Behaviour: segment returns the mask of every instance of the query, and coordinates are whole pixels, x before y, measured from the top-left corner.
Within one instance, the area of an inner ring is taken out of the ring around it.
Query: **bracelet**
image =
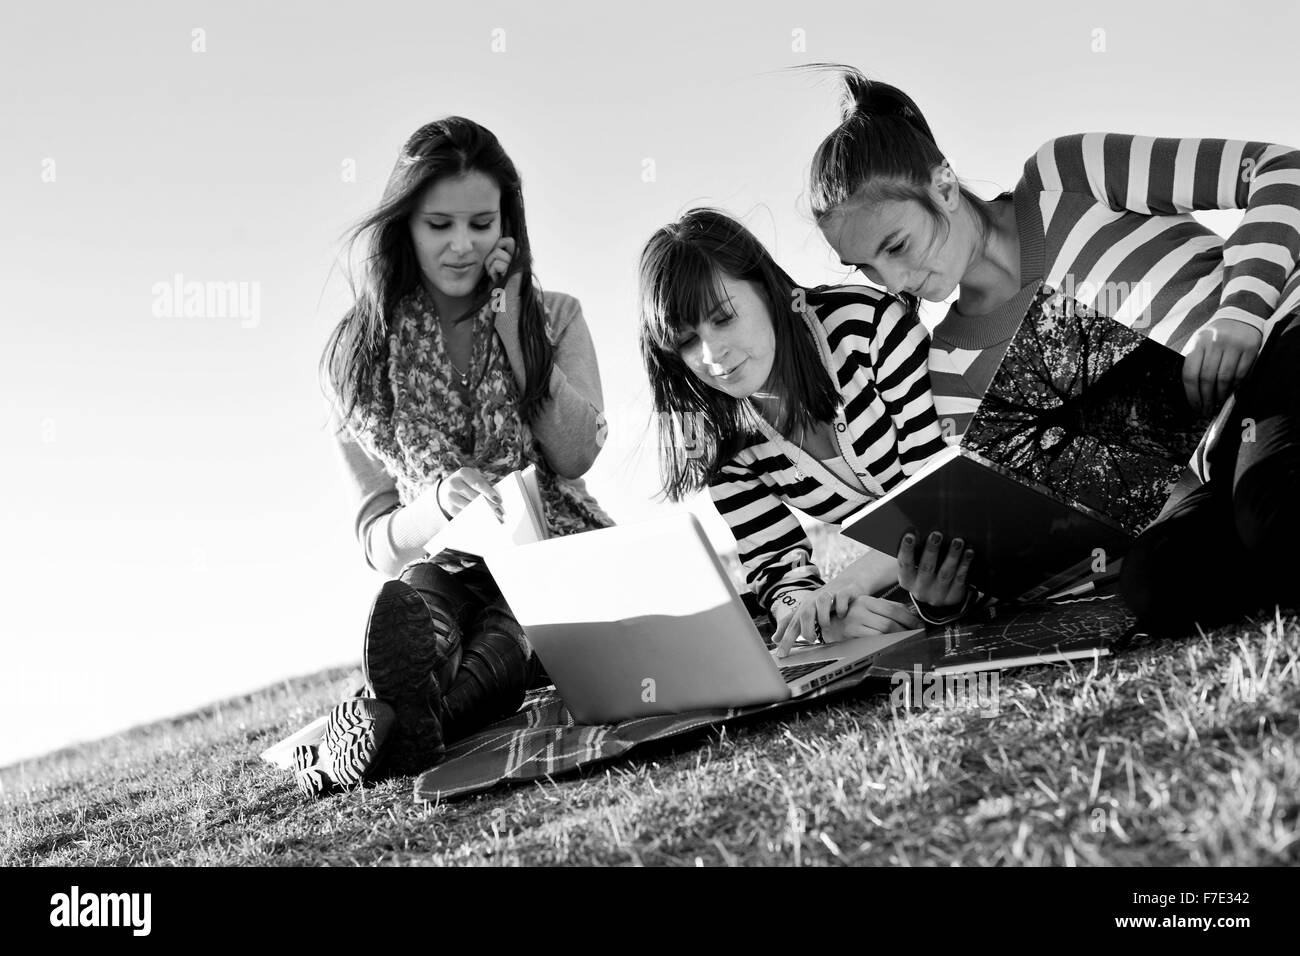
[[[961,604],[955,606],[957,610],[938,621],[926,616],[921,608],[922,602],[917,601],[914,595],[909,594],[914,609],[921,620],[929,624],[938,625],[948,624],[964,615],[977,592],[972,588],[968,587],[964,598]],[[938,609],[925,605],[934,613]]]
[[[438,479],[434,487],[435,503],[446,520],[451,520],[452,516],[443,508],[439,496],[440,487],[446,476],[444,475]]]
[[[774,599],[769,610],[769,615],[775,625],[777,621],[776,610],[777,605],[783,605],[792,609],[798,608],[803,602],[794,597],[792,591],[787,591],[780,596]]]
[[[787,592],[777,599],[778,602],[789,606],[798,606],[801,602],[795,599],[791,593]]]

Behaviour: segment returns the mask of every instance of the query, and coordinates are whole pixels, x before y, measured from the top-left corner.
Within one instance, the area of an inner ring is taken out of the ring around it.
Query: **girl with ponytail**
[[[933,332],[928,363],[938,412],[952,438],[963,433],[1023,316],[1050,296],[1067,293],[1082,307],[1126,325],[1183,355],[1183,383],[1189,405],[1203,413],[1222,406],[1193,463],[1200,485],[1172,504],[1139,537],[1122,564],[1121,592],[1148,630],[1176,633],[1225,624],[1261,607],[1300,601],[1300,560],[1290,543],[1300,536],[1300,381],[1293,371],[1300,366],[1300,150],[1265,142],[1092,133],[1053,138],[1028,157],[1015,189],[986,202],[959,184],[917,104],[899,89],[848,68],[818,64],[813,69],[837,71],[843,85],[842,121],[816,149],[809,174],[813,212],[824,237],[842,261],[893,293],[938,302],[959,294]],[[959,612],[968,598],[959,541],[940,559],[942,540],[932,535],[919,558],[908,539],[899,546],[899,577],[915,598]],[[1225,241],[1190,216],[1193,210],[1244,209],[1242,222]]]

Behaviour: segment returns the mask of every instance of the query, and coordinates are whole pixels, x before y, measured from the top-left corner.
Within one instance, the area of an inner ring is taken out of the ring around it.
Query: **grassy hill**
[[[1179,642],[1150,642],[1094,666],[1046,666],[1003,675],[998,715],[988,718],[972,708],[892,710],[887,696],[842,698],[788,716],[694,734],[577,776],[435,806],[412,801],[412,778],[399,778],[314,802],[298,794],[287,773],[260,762],[257,752],[325,710],[359,680],[359,671],[337,670],[293,680],[186,715],[0,770],[0,864],[9,865],[707,864],[1294,864],[1300,861],[1300,620],[1277,617]],[[819,558],[835,568],[853,555],[837,535],[818,535]]]

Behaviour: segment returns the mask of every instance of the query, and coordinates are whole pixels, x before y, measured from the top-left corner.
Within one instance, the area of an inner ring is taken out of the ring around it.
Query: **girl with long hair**
[[[674,501],[705,487],[736,538],[746,581],[759,611],[770,615],[773,641],[783,655],[797,639],[831,641],[916,627],[920,623],[909,608],[877,595],[897,582],[893,557],[870,551],[828,582],[812,561],[812,547],[792,508],[834,525],[901,481],[944,445],[924,369],[926,334],[908,303],[869,286],[800,287],[773,259],[756,237],[731,217],[712,209],[693,209],[655,233],[644,246],[640,267],[640,346],[659,423],[659,460],[665,495]]]
[[[1226,401],[1193,460],[1197,486],[1175,501],[1139,537],[1123,562],[1120,592],[1149,632],[1175,633],[1227,623],[1260,608],[1300,599],[1299,561],[1292,543],[1300,533],[1300,376],[1300,272],[1300,150],[1264,142],[1090,133],[1055,137],[1029,157],[1015,189],[985,202],[960,185],[915,101],[895,86],[869,80],[853,68],[817,66],[837,70],[843,82],[842,122],[818,147],[811,163],[811,203],[819,228],[840,259],[885,289],[939,303],[960,292],[933,334],[928,363],[940,418],[952,421],[952,438],[962,435],[1022,318],[1043,296],[1064,295],[1183,354],[1183,386],[1191,408],[1208,413]],[[905,539],[898,554],[900,582],[918,598],[958,615],[969,598],[960,541],[942,557],[942,536],[932,532],[918,559],[913,540]],[[1224,240],[1189,215],[1193,210],[1244,209],[1240,225]]]
[[[522,631],[482,560],[451,551],[427,556],[422,546],[473,500],[485,495],[499,515],[502,501],[492,485],[510,472],[535,464],[549,531],[558,536],[612,524],[581,481],[602,446],[606,427],[595,351],[577,299],[536,287],[519,173],[494,134],[471,120],[454,116],[427,124],[407,139],[378,205],[351,233],[351,245],[365,238],[368,250],[354,304],[331,334],[320,363],[331,401],[331,424],[354,493],[354,528],[368,566],[391,577],[373,602],[364,640],[365,696],[342,702],[331,715],[322,747],[298,755],[299,786],[313,793],[379,772],[415,773],[438,762],[446,744],[516,710],[527,688],[543,677]]]

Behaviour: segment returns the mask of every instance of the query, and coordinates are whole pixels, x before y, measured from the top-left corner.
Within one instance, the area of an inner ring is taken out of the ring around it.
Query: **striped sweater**
[[[720,468],[708,486],[712,501],[734,534],[747,583],[763,609],[770,612],[773,602],[788,591],[817,589],[825,583],[811,560],[812,545],[791,508],[828,523],[838,523],[916,471],[930,455],[944,447],[925,366],[928,337],[915,312],[887,293],[869,286],[836,286],[807,290],[805,321],[818,347],[819,356],[843,400],[833,423],[838,450],[867,491],[858,490],[787,440],[758,415],[746,446]]]
[[[953,307],[933,332],[929,363],[937,410],[950,439],[963,435],[1025,311],[1042,284],[1181,353],[1197,331],[1218,315],[1237,319],[1267,333],[1282,318],[1300,307],[1300,150],[1268,143],[1207,139],[1153,138],[1112,132],[1067,135],[1046,142],[1027,162],[1012,195],[1020,241],[1020,291],[1008,302],[984,316],[964,316]],[[1241,223],[1226,240],[1193,219],[1191,210],[1245,209]]]

